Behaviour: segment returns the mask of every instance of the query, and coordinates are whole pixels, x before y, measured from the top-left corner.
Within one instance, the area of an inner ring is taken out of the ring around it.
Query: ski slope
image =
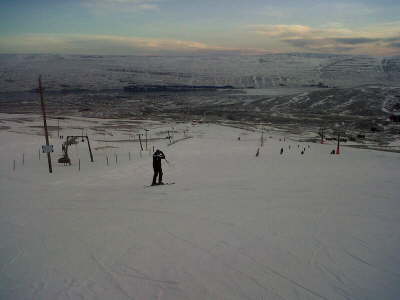
[[[328,155],[335,145],[310,144],[297,142],[298,136],[283,136],[273,130],[268,135],[258,157],[254,156],[261,142],[259,132],[209,124],[203,124],[193,127],[186,124],[175,124],[175,140],[182,138],[182,129],[189,129],[189,138],[168,146],[166,139],[149,144],[165,151],[169,163],[163,165],[165,181],[177,184],[144,189],[152,181],[152,163],[148,151],[140,152],[138,143],[103,142],[105,139],[117,141],[126,138],[127,132],[110,129],[102,136],[89,129],[96,162],[89,163],[86,145],[80,143],[70,148],[73,165],[67,168],[54,163],[54,173],[49,175],[43,153],[38,160],[38,149],[45,139],[28,126],[41,123],[37,115],[25,122],[12,121],[10,115],[2,115],[2,126],[9,126],[10,130],[0,130],[0,299],[400,299],[400,249],[399,154],[344,148],[341,155]],[[64,123],[63,134],[80,134],[79,127],[96,121],[74,119]],[[151,130],[153,136],[163,136],[168,124],[146,124]],[[53,133],[52,141],[59,155],[60,142]],[[110,156],[108,167],[104,158]],[[20,160],[24,151],[24,166]],[[306,146],[305,155],[299,153]],[[278,153],[284,147],[284,156]],[[81,158],[81,171],[77,169]],[[118,153],[118,165],[114,162]],[[13,159],[17,165],[13,171]]]

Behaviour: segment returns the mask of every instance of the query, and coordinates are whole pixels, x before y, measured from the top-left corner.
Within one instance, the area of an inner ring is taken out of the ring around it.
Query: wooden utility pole
[[[41,107],[43,118],[43,122],[45,135],[46,145],[46,149],[48,161],[49,173],[52,173],[52,165],[50,151],[49,139],[48,132],[45,107],[43,96],[43,89],[41,80],[41,76],[40,75],[38,80],[39,82],[39,91],[41,103]]]

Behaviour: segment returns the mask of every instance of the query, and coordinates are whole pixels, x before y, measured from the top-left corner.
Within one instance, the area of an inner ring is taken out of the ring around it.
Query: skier
[[[158,175],[159,178],[158,183],[160,185],[164,184],[162,181],[162,177],[163,175],[161,161],[163,159],[165,159],[165,155],[164,154],[161,150],[158,149],[154,152],[153,157],[153,166],[154,174],[153,178],[152,185],[157,185],[156,180]]]
[[[283,153],[283,148],[281,148],[280,153],[281,156]]]

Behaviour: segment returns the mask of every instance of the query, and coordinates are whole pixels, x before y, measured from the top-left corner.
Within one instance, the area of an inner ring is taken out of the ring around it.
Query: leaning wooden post
[[[142,152],[143,150],[143,148],[141,139],[141,135],[139,132],[138,136],[141,149]]]
[[[88,136],[86,136],[87,141],[90,155],[91,162],[94,162],[93,157],[93,156],[89,140]]]
[[[40,75],[38,80],[39,82],[39,91],[41,103],[41,107],[43,118],[43,123],[44,127],[46,144],[47,148],[46,150],[47,154],[49,170],[49,173],[52,173],[52,165],[50,152],[48,131],[46,118],[46,114],[44,101],[43,96],[43,91],[41,79],[41,77]]]

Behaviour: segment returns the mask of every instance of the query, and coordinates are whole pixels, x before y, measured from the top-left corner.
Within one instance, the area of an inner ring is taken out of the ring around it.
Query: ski
[[[157,187],[159,186],[172,185],[176,183],[174,182],[169,182],[162,184],[150,185],[146,185],[145,188]]]

